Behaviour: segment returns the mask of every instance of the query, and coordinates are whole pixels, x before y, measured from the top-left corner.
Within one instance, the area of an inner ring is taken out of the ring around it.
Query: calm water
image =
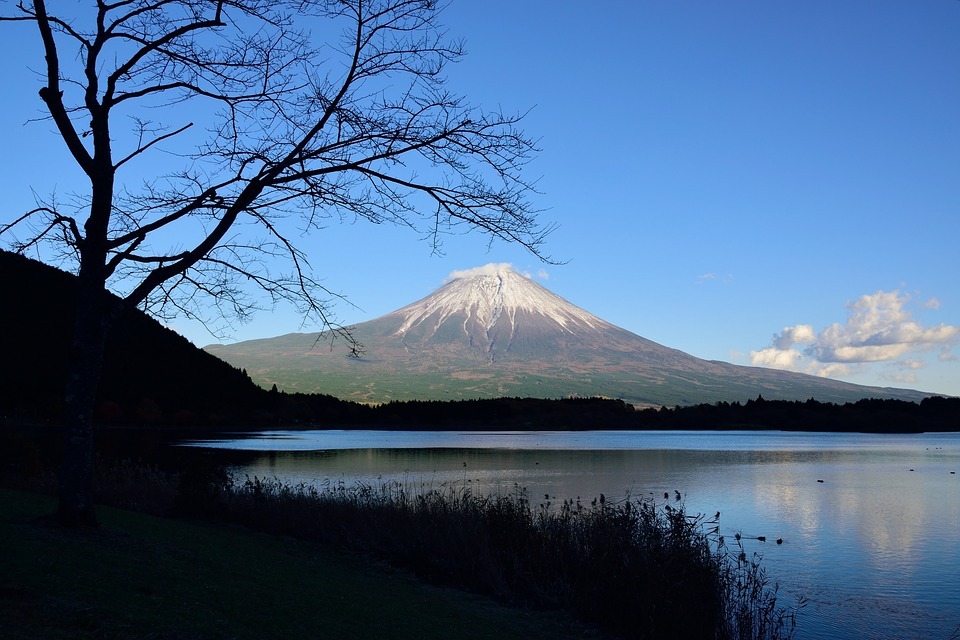
[[[801,594],[809,601],[798,617],[800,640],[908,638],[948,640],[960,626],[960,433],[912,435],[714,432],[500,432],[476,433],[349,431],[277,431],[246,439],[204,442],[196,445],[261,452],[252,462],[234,469],[234,473],[316,484],[399,481],[415,489],[466,485],[479,492],[510,492],[525,486],[533,500],[591,499],[603,493],[608,499],[682,493],[688,512],[721,513],[721,530],[730,540],[737,531],[747,538],[747,551],[762,553],[769,576],[781,584],[781,602],[792,603]]]

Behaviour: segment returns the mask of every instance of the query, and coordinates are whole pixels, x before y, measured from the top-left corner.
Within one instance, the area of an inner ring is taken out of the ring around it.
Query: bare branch
[[[198,313],[202,297],[241,319],[258,305],[241,292],[247,284],[272,300],[299,301],[306,314],[327,323],[326,296],[310,274],[309,262],[293,240],[301,232],[321,230],[329,220],[360,219],[409,227],[436,252],[444,235],[471,229],[523,246],[544,260],[541,247],[551,227],[540,228],[528,198],[536,189],[521,173],[537,148],[516,127],[523,117],[481,112],[444,88],[445,66],[463,55],[462,43],[448,39],[438,24],[436,0],[100,0],[91,15],[49,14],[45,2],[36,0],[7,21],[37,23],[47,60],[43,97],[51,117],[77,163],[90,179],[90,193],[77,200],[70,217],[39,209],[0,229],[0,234],[36,219],[30,243],[63,241],[82,250],[81,264],[93,264],[104,285],[123,291],[126,304],[144,304],[154,312]],[[135,159],[150,154],[170,168],[134,186]],[[58,38],[78,48],[79,58],[65,68],[58,57]],[[290,265],[292,277],[273,276],[278,259]],[[319,43],[310,33],[327,33],[339,31],[342,38]],[[117,128],[121,115],[134,120],[129,134]],[[62,87],[80,87],[80,95],[64,95]],[[147,108],[159,117],[141,117]]]
[[[39,218],[43,221],[32,230],[28,241],[14,241],[14,248],[17,252],[22,253],[44,241],[51,232],[60,231],[59,239],[69,246],[78,247],[82,239],[75,220],[71,217],[62,215],[50,207],[42,206],[29,211],[10,223],[0,228],[0,235],[7,234],[21,224]]]
[[[156,144],[160,143],[181,133],[193,126],[193,123],[189,123],[176,130],[158,137],[145,144],[138,145],[137,149],[118,162],[114,166],[115,171],[128,161],[139,155],[140,155]]]
[[[35,18],[44,47],[47,73],[47,84],[39,92],[68,148],[80,167],[89,175],[93,172],[93,159],[83,144],[73,124],[63,103],[63,92],[60,88],[60,64],[56,44],[51,26],[51,21],[47,14],[43,0],[37,0],[34,4],[36,9]],[[62,21],[54,21],[57,25]]]

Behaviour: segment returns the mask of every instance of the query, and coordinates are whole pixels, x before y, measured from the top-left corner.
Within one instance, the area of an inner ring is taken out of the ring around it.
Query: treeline
[[[398,430],[667,430],[768,430],[896,433],[960,431],[960,398],[930,397],[919,403],[887,399],[867,399],[845,404],[819,402],[813,399],[802,401],[765,400],[761,397],[742,403],[721,402],[682,407],[637,409],[621,400],[597,398],[543,399],[529,398],[504,398],[449,401],[398,401],[372,406],[345,401],[326,395],[290,394],[275,391],[263,393],[257,406],[239,420],[231,421],[231,428],[352,428]],[[199,428],[225,426],[203,422],[200,415],[189,421],[177,416],[160,414],[151,424],[167,422],[180,426]]]
[[[105,426],[177,427],[192,430],[220,429],[323,428],[410,430],[762,430],[903,433],[960,431],[960,398],[930,397],[918,403],[892,399],[864,399],[853,403],[837,404],[810,399],[805,401],[766,400],[761,397],[745,402],[721,402],[688,406],[637,409],[621,400],[598,398],[541,399],[533,398],[504,398],[449,401],[397,401],[373,406],[341,400],[330,395],[270,392],[242,383],[233,403],[222,393],[207,402],[177,394],[141,397],[131,392],[124,403],[108,398],[100,402],[96,416],[98,423]],[[57,416],[49,411],[45,421],[54,422]]]
[[[929,397],[919,403],[886,399],[867,399],[845,404],[824,403],[812,399],[805,401],[764,400],[761,396],[745,403],[723,402],[682,407],[639,410],[620,400],[593,398],[559,399],[507,398],[452,401],[415,401],[393,402],[371,407],[343,402],[328,396],[274,394],[276,418],[288,417],[292,423],[406,430],[437,429],[572,430],[595,429],[640,430],[687,430],[708,429],[743,430],[843,431],[888,433],[960,431],[960,398]]]
[[[637,412],[637,417],[643,428],[658,429],[773,429],[791,431],[820,431],[893,433],[939,432],[960,431],[960,398],[929,397],[918,403],[892,399],[863,399],[856,402],[839,404],[821,402],[811,399],[804,401],[765,400],[760,396],[743,404],[722,402],[663,410],[649,409]]]

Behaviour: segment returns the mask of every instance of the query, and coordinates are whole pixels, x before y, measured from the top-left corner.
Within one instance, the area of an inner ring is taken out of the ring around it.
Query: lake
[[[792,605],[801,594],[809,601],[798,617],[798,640],[909,638],[943,640],[960,636],[960,433],[900,435],[787,432],[627,432],[621,431],[537,432],[270,431],[234,439],[195,441],[190,445],[244,451],[244,462],[230,469],[235,477],[255,476],[320,485],[400,481],[412,490],[467,486],[476,492],[504,493],[526,488],[534,504],[580,498],[586,503],[603,493],[608,501],[655,496],[680,491],[688,512],[721,513],[721,533],[729,539],[741,532],[748,552],[761,552],[768,576],[780,584],[781,602]]]

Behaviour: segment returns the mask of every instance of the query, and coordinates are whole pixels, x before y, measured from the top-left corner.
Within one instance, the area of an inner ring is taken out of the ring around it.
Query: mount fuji
[[[445,400],[508,396],[551,398],[578,396],[615,397],[636,405],[667,406],[746,400],[762,395],[768,399],[804,400],[814,398],[822,402],[845,402],[868,398],[891,398],[918,401],[929,394],[911,390],[862,386],[804,374],[704,360],[654,342],[609,323],[571,303],[504,265],[493,264],[455,274],[452,280],[427,297],[381,317],[350,328],[364,349],[361,358],[349,357],[349,345],[322,333],[301,333],[224,345],[209,345],[204,349],[236,367],[244,368],[257,384],[290,392],[323,393],[361,402],[383,402],[393,400]]]

